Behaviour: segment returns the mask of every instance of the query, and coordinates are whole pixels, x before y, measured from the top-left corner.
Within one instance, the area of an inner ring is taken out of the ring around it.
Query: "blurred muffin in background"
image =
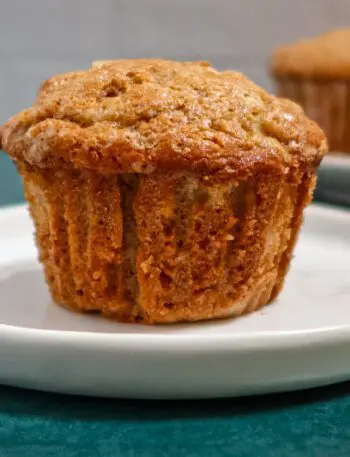
[[[314,120],[322,127],[328,138],[330,150],[350,153],[350,28],[332,31],[315,38],[302,40],[290,45],[280,47],[274,51],[272,58],[272,73],[277,84],[278,95],[284,97],[292,99],[303,107],[307,115]]]

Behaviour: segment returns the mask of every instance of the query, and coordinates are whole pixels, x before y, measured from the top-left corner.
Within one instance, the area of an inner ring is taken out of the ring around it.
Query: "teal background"
[[[14,166],[10,160],[0,151],[0,206],[23,202],[23,196],[21,183]]]
[[[75,397],[29,391],[0,386],[0,457],[49,457],[53,456],[136,457],[163,457],[167,456],[188,457],[194,456],[209,457],[229,456],[244,457],[350,457],[350,384],[346,383],[325,388],[293,393],[248,398],[196,401],[148,401],[110,400]],[[0,205],[17,203],[23,200],[19,179],[13,166],[4,155],[0,155]]]
[[[350,453],[350,387],[348,383],[330,388],[297,393],[249,398],[178,402],[110,400],[70,397],[15,389],[4,387],[0,388],[0,457],[61,457],[65,456],[124,457],[190,457],[194,456],[207,457],[227,456],[244,457],[348,457]]]

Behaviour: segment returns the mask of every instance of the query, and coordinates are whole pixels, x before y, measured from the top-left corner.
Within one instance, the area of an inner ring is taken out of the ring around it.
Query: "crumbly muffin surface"
[[[177,62],[149,59],[110,61],[95,65],[89,70],[58,75],[43,83],[34,106],[16,115],[5,125],[2,137],[4,149],[14,157],[41,168],[50,168],[70,164],[88,169],[116,173],[149,173],[154,171],[185,170],[233,175],[239,170],[249,170],[253,163],[270,161],[280,164],[290,164],[294,159],[315,165],[319,162],[325,147],[324,137],[320,129],[304,115],[303,111],[292,102],[271,96],[240,74],[232,71],[219,72],[204,62]]]
[[[280,47],[274,52],[272,60],[272,71],[276,77],[301,78],[306,78],[320,80],[348,80],[350,77],[350,28],[335,30],[314,38],[305,39],[292,44]]]

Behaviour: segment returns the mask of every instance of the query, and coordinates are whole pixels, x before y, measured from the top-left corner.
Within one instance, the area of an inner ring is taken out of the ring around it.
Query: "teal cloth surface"
[[[29,391],[0,386],[0,457],[100,456],[105,457],[189,457],[193,456],[210,457],[232,456],[241,457],[350,457],[350,383],[325,388],[277,395],[224,400],[167,402],[153,401],[110,400],[74,397]],[[14,168],[5,156],[0,155],[0,204],[18,203],[23,200],[20,183]]]
[[[177,402],[110,400],[64,396],[0,387],[0,457],[69,457],[73,456],[116,457],[227,457],[350,457],[350,384],[344,384],[325,389],[316,389],[307,392],[258,397],[202,401]]]

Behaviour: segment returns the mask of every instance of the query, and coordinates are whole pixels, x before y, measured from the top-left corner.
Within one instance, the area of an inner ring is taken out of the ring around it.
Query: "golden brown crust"
[[[152,59],[148,60],[121,60],[96,64],[89,70],[55,76],[43,84],[33,107],[16,115],[4,125],[3,148],[16,160],[24,160],[31,165],[43,168],[51,168],[71,163],[76,167],[111,173],[149,173],[154,171],[181,170],[225,175],[250,174],[253,164],[267,161],[284,166],[299,161],[314,165],[319,162],[325,149],[325,141],[322,131],[307,118],[299,107],[291,102],[271,96],[240,74],[231,71],[219,72],[203,62],[187,62],[183,63]]]
[[[283,46],[275,50],[272,59],[272,71],[275,77],[282,78],[304,78],[320,80],[348,80],[350,77],[350,29],[343,29],[335,30],[314,38],[305,39],[289,45]]]

